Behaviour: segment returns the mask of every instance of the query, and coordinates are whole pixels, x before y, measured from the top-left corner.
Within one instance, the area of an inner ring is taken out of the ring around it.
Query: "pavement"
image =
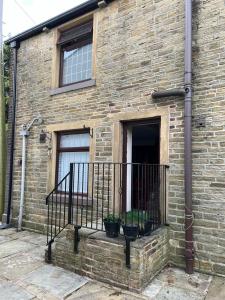
[[[44,255],[46,240],[45,236],[35,233],[27,231],[18,232],[13,228],[0,230],[0,300],[28,300],[32,299],[55,300],[63,299],[70,300],[132,300],[136,299],[155,300],[221,300],[225,299],[225,278],[208,276],[204,274],[196,273],[190,276],[180,269],[169,267],[163,270],[149,285],[141,294],[136,294],[80,276],[71,272],[44,262]]]

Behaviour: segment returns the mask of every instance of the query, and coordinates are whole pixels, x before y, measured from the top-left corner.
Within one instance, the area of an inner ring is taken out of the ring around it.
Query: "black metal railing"
[[[148,235],[162,225],[166,223],[166,165],[159,165],[132,163],[120,163],[96,162],[94,163],[72,163],[68,174],[63,178],[52,192],[48,195],[46,200],[48,207],[47,242],[51,245],[55,238],[68,224],[72,224],[78,229],[82,227],[88,228],[100,231],[106,231],[104,221],[112,222],[116,220],[119,222],[118,229],[120,234],[124,234],[126,227],[129,229],[136,226],[136,233],[138,237]]]
[[[48,211],[47,216],[48,214],[47,229],[47,244],[53,242],[55,237],[69,224],[69,210],[68,201],[69,197],[67,191],[71,183],[70,182],[71,178],[70,173],[69,171],[64,178],[63,178],[46,198],[46,205],[48,206],[47,211]]]

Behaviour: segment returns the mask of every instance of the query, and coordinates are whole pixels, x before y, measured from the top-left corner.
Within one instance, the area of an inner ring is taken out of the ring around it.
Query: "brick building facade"
[[[47,218],[45,201],[45,197],[55,186],[57,163],[57,138],[60,132],[81,130],[85,128],[91,130],[89,149],[89,160],[100,162],[122,162],[123,137],[122,124],[125,122],[160,118],[160,139],[158,163],[169,166],[167,173],[167,221],[169,225],[168,248],[168,260],[179,267],[184,265],[184,126],[184,102],[182,97],[171,97],[153,100],[151,94],[153,90],[165,90],[183,87],[184,67],[184,5],[182,0],[116,0],[104,7],[95,10],[20,41],[18,52],[16,126],[13,181],[12,222],[16,223],[18,212],[20,192],[21,164],[21,138],[19,134],[22,124],[29,122],[36,114],[41,114],[43,121],[42,125],[33,126],[27,141],[27,159],[24,216],[23,226],[36,231],[44,231]],[[225,275],[225,215],[224,211],[225,187],[224,177],[225,173],[225,99],[224,42],[225,8],[223,0],[193,1],[193,145],[192,149],[193,167],[193,193],[195,268],[204,272]],[[59,78],[60,68],[59,40],[63,32],[90,21],[93,22],[93,30],[91,75],[89,79],[76,84],[60,86]],[[41,143],[39,135],[43,132],[47,134],[46,142]]]

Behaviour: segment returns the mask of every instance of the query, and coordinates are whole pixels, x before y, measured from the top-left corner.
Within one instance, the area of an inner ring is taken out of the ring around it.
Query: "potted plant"
[[[123,217],[123,226],[122,224],[123,230],[125,237],[127,237],[132,241],[133,241],[137,238],[139,231],[139,224],[137,216],[135,212],[133,211],[128,211],[130,212],[126,212]]]
[[[142,220],[139,227],[140,227],[139,232],[140,235],[144,236],[148,236],[150,235],[152,230],[153,221],[150,217],[150,219]]]
[[[129,237],[133,236],[133,240],[135,240],[138,234],[143,236],[149,236],[151,233],[153,222],[152,218],[151,218],[147,215],[145,211],[141,210],[133,210],[128,212],[127,212],[123,218],[123,227],[124,235]]]
[[[118,235],[120,231],[120,225],[121,221],[119,217],[113,214],[109,214],[106,218],[103,219],[106,232],[106,236],[110,238],[114,238],[119,236]]]

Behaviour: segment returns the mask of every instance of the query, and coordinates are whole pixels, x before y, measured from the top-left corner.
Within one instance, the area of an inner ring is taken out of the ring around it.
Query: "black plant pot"
[[[139,234],[143,236],[149,236],[151,234],[153,222],[152,220],[147,220],[149,221],[145,221],[144,224],[144,228],[142,228],[139,230]]]
[[[133,241],[137,238],[139,231],[139,226],[135,224],[127,224],[122,226],[123,228],[124,235],[130,238],[131,241]]]
[[[118,237],[118,235],[120,231],[120,224],[119,220],[118,222],[110,222],[105,219],[104,222],[104,224],[106,232],[106,236],[110,238],[114,238]]]

